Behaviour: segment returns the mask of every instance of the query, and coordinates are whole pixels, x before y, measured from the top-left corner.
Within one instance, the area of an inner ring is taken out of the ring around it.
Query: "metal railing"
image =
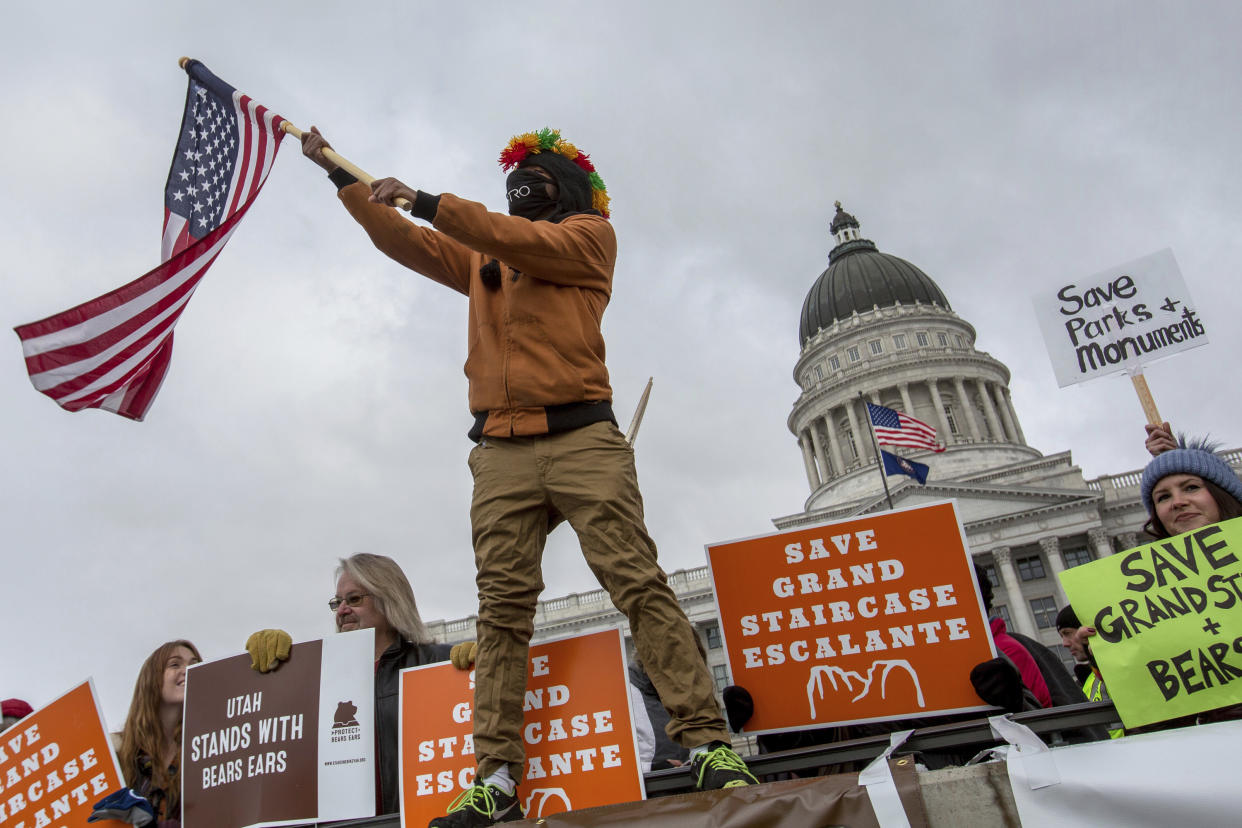
[[[744,757],[755,776],[802,771],[826,766],[875,759],[891,744],[889,734],[866,737],[793,750]],[[1061,732],[1091,726],[1109,727],[1119,721],[1114,704],[1110,701],[1077,704],[1013,714],[1011,719],[1023,724],[1052,744],[1061,744]],[[982,749],[1004,743],[993,735],[985,713],[982,718],[917,729],[894,755],[901,755],[924,751]],[[688,768],[651,772],[644,777],[648,797],[689,792],[694,789]],[[1003,710],[995,709],[991,715],[1001,714]]]

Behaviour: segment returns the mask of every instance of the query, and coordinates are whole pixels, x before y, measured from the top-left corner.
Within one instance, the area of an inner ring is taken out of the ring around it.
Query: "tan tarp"
[[[815,828],[822,826],[848,826],[852,828],[879,828],[866,789],[858,785],[858,774],[839,774],[831,776],[769,783],[745,788],[661,797],[650,800],[557,814],[538,819],[531,818],[513,825],[541,825],[550,828],[595,828],[599,826],[641,826],[652,828]],[[928,825],[923,801],[912,762],[906,757],[889,762],[911,828]]]

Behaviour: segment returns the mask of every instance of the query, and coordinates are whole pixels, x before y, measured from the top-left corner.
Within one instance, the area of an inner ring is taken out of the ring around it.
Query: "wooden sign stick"
[[[1136,370],[1130,374],[1132,382],[1147,420],[1149,424],[1158,426],[1163,423],[1145,378],[1141,370]]]
[[[638,431],[642,421],[649,399],[653,383],[653,378],[649,378],[636,409],[626,434],[626,439],[632,446],[635,444]]]

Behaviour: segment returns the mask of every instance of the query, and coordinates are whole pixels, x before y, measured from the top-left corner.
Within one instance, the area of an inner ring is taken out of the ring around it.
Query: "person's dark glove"
[[[113,820],[136,826],[144,826],[155,822],[154,809],[149,801],[129,788],[124,788],[94,803],[92,813],[87,817],[87,822],[96,822],[106,820]]]
[[[998,657],[978,664],[970,671],[970,680],[978,696],[987,703],[1013,713],[1024,709],[1023,683],[1020,674],[1011,662],[1004,658]]]
[[[743,686],[731,685],[722,690],[722,695],[729,727],[735,733],[739,733],[754,714],[754,704],[752,696]]]

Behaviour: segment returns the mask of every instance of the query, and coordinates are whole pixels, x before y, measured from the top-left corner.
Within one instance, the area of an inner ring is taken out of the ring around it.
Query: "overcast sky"
[[[771,518],[800,511],[809,492],[799,449],[784,422],[800,391],[792,378],[802,300],[827,263],[834,199],[860,220],[863,236],[925,270],[978,332],[978,346],[1010,366],[1014,401],[1029,444],[1048,454],[1068,449],[1088,477],[1142,467],[1142,413],[1125,376],[1058,390],[1029,295],[1170,246],[1211,336],[1210,344],[1147,369],[1159,410],[1179,427],[1242,446],[1242,389],[1219,368],[1239,355],[1237,267],[1242,255],[1238,146],[1242,146],[1242,8],[1235,3],[799,3],[401,3],[24,3],[5,12],[9,37],[0,58],[0,247],[6,252],[0,304],[5,327],[38,320],[132,280],[158,263],[163,189],[187,87],[176,58],[186,54],[303,128],[317,123],[341,153],[372,173],[503,207],[503,176],[494,160],[511,135],[550,124],[591,155],[609,188],[620,249],[613,296],[604,326],[617,411],[625,427],[649,375],[656,383],[636,451],[650,528],[668,571],[704,564],[703,544],[772,531]],[[186,636],[210,659],[237,653],[252,630],[280,625],[300,641],[329,634],[335,560],[361,550],[394,556],[408,572],[426,620],[466,616],[476,609],[468,518],[465,300],[379,255],[337,202],[332,184],[287,141],[263,193],[181,317],[169,378],[143,424],[96,411],[68,415],[29,385],[16,335],[0,353],[4,634],[0,641],[0,697],[21,696],[39,707],[93,675],[111,728],[120,728],[140,663],[161,641]],[[596,588],[567,526],[558,529],[545,554],[546,598]]]

